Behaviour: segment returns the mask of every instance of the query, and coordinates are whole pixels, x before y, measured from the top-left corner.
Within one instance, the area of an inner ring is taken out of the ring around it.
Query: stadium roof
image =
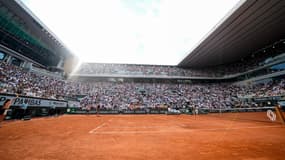
[[[30,53],[26,53],[27,51],[23,54],[30,54],[31,56],[35,53],[37,57],[43,57],[37,61],[44,64],[44,61],[54,61],[55,59],[59,59],[59,57],[64,57],[71,56],[72,54],[58,37],[45,25],[19,0],[11,0],[7,1],[1,1],[1,8],[1,16],[3,21],[8,20],[10,24],[5,24],[6,28],[3,26],[6,30],[12,34],[12,37],[19,37],[24,40],[26,44],[32,44],[40,49]],[[54,57],[54,59],[50,58],[44,58],[47,57]],[[45,52],[41,52],[44,48]]]
[[[21,15],[23,15],[23,19],[27,20],[29,22],[29,18],[30,20],[32,17],[33,22],[42,30],[39,32],[38,31],[40,30],[36,30],[34,31],[39,33],[37,34],[47,35],[42,37],[48,41],[52,41],[59,47],[61,47],[66,48],[62,41],[43,23],[42,23],[40,19],[35,16],[30,10],[29,8],[24,5],[22,1],[18,0],[14,0],[22,9],[18,10],[16,5],[13,5],[14,8],[15,6],[15,12],[20,12]],[[27,23],[28,26],[33,27],[34,27],[33,24],[34,23]]]
[[[182,67],[199,67],[210,66],[229,63],[238,60],[251,54],[255,51],[279,40],[285,38],[285,0],[273,0],[269,1],[255,0],[241,0],[239,4],[214,27],[199,43],[178,65]]]

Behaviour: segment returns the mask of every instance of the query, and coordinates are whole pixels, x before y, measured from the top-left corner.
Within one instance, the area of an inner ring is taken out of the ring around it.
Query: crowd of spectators
[[[39,75],[26,71],[21,68],[1,62],[0,63],[0,93],[16,93],[27,96],[57,99],[62,99],[66,96],[85,95],[85,97],[81,99],[81,107],[88,107],[98,105],[105,109],[120,109],[143,108],[171,107],[175,108],[188,106],[213,109],[224,108],[231,108],[242,104],[242,97],[261,97],[285,95],[285,80],[273,81],[268,83],[248,86],[239,86],[227,83],[189,84],[165,83],[145,83],[123,82],[90,82],[74,80],[65,80]]]
[[[143,76],[147,75],[162,76],[193,76],[206,77],[210,77],[219,76],[212,73],[205,72],[199,69],[187,69],[179,68],[175,66],[152,65],[148,65],[128,64],[118,64],[96,63],[83,63],[76,73],[77,74],[88,74],[109,75],[115,75],[113,74],[122,75],[134,75]]]
[[[0,62],[0,93],[10,93],[12,94],[16,93],[27,96],[38,97],[54,99],[63,99],[61,95],[63,94],[63,90],[65,82],[65,81],[46,76],[36,74],[32,72],[25,71],[24,69],[17,66],[11,65],[9,65],[4,62]]]
[[[119,83],[109,82],[100,82],[84,84],[85,87],[93,89],[91,90],[87,90],[87,96],[81,102],[82,106],[94,105],[95,104],[107,109],[117,108],[124,109],[135,106],[141,108],[151,108],[164,107],[166,106],[174,108],[186,107],[187,106],[212,109],[229,108],[239,107],[242,105],[249,105],[242,100],[245,98],[277,96],[284,95],[285,93],[285,81],[282,80],[277,82],[271,82],[264,84],[249,86],[238,86],[230,84],[180,84],[158,83],[131,83],[123,82]]]

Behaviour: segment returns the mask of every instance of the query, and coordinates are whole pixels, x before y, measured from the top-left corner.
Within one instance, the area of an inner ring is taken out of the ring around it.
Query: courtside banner
[[[68,101],[68,107],[71,108],[80,108],[80,102],[76,101]]]
[[[8,99],[15,99],[11,105],[14,106],[22,106],[24,103],[29,105],[27,106],[29,107],[67,107],[67,102],[65,101],[55,100],[39,98],[30,97],[26,97],[22,96],[16,97],[16,95],[2,94],[0,94],[0,106],[2,106],[4,102]]]

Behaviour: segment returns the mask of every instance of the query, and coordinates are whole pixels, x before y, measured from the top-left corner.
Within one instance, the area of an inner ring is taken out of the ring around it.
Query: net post
[[[281,106],[280,105],[276,105],[278,106],[275,106],[275,108],[277,115],[280,119],[283,125],[285,124],[285,118],[281,110]]]

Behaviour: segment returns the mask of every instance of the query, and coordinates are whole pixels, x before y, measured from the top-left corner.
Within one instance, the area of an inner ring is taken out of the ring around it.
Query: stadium
[[[71,51],[67,45],[44,23],[20,0],[0,0],[0,105],[1,109],[0,136],[0,160],[24,159],[28,160],[45,159],[49,160],[56,159],[62,160],[93,159],[105,160],[110,159],[122,160],[159,159],[194,159],[198,160],[207,159],[277,160],[284,160],[285,144],[285,43],[285,1],[279,0],[262,1],[258,0],[241,0],[197,43],[177,65],[95,62],[81,62],[80,57]],[[160,61],[165,59],[161,56]]]

